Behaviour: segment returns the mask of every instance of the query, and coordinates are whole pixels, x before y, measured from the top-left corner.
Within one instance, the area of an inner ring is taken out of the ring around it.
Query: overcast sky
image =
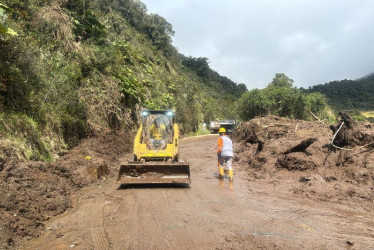
[[[265,87],[273,78],[276,73],[283,73],[294,80],[294,85],[298,87],[306,87],[336,80],[351,79],[353,80],[374,72],[374,0],[141,0],[147,7],[149,13],[156,13],[163,17],[172,25],[175,32],[173,39],[173,44],[183,55],[208,58],[210,67],[221,75],[225,76],[238,83],[245,83],[249,89]]]

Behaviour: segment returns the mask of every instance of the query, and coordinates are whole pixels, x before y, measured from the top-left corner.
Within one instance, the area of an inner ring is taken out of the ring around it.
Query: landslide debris
[[[330,125],[329,129],[330,128],[334,134],[333,140],[333,144],[338,147],[345,147],[345,149],[353,150],[358,147],[362,148],[363,147],[369,147],[374,148],[374,140],[373,125],[370,123],[360,124],[358,123],[348,115],[344,113],[340,113],[339,115],[341,119],[337,125]]]
[[[275,185],[279,192],[285,192],[303,196],[310,199],[348,204],[365,209],[373,210],[374,194],[374,126],[370,123],[358,123],[346,114],[340,114],[340,118],[335,125],[330,126],[318,123],[271,116],[257,118],[242,124],[232,135],[235,145],[235,155],[234,159],[237,163],[238,168],[245,171],[249,181],[263,182],[270,185],[273,189]],[[331,142],[335,133],[334,139],[333,146]]]
[[[0,159],[0,204],[0,249],[17,248],[21,245],[23,241],[40,235],[44,229],[46,221],[72,208],[73,204],[73,194],[81,188],[91,184],[96,184],[104,180],[108,174],[112,175],[116,174],[120,159],[130,152],[130,148],[132,144],[132,137],[126,132],[105,132],[98,135],[93,134],[90,138],[84,139],[79,146],[75,147],[57,161],[52,163],[38,162],[22,162],[6,159]]]

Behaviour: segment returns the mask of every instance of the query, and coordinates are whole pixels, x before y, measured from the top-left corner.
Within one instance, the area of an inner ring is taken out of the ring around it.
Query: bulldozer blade
[[[130,162],[123,164],[121,164],[118,176],[117,181],[121,181],[121,184],[151,184],[174,183],[191,183],[190,174],[189,164],[184,162]]]

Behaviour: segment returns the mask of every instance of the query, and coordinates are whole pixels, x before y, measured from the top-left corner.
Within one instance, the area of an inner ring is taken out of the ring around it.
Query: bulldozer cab
[[[161,150],[165,149],[167,145],[173,142],[173,136],[172,117],[164,113],[151,113],[145,117],[144,116],[142,120],[143,130],[142,143],[147,145],[148,148],[152,150],[157,150],[155,149]]]

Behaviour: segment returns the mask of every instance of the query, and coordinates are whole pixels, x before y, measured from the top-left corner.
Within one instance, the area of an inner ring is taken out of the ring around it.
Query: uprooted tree
[[[374,148],[374,138],[373,127],[371,123],[365,124],[360,124],[355,121],[351,116],[345,113],[339,113],[339,117],[340,119],[338,125],[330,125],[329,129],[330,128],[334,134],[333,138],[332,143],[335,147],[342,149],[352,150],[358,147],[369,147]]]

